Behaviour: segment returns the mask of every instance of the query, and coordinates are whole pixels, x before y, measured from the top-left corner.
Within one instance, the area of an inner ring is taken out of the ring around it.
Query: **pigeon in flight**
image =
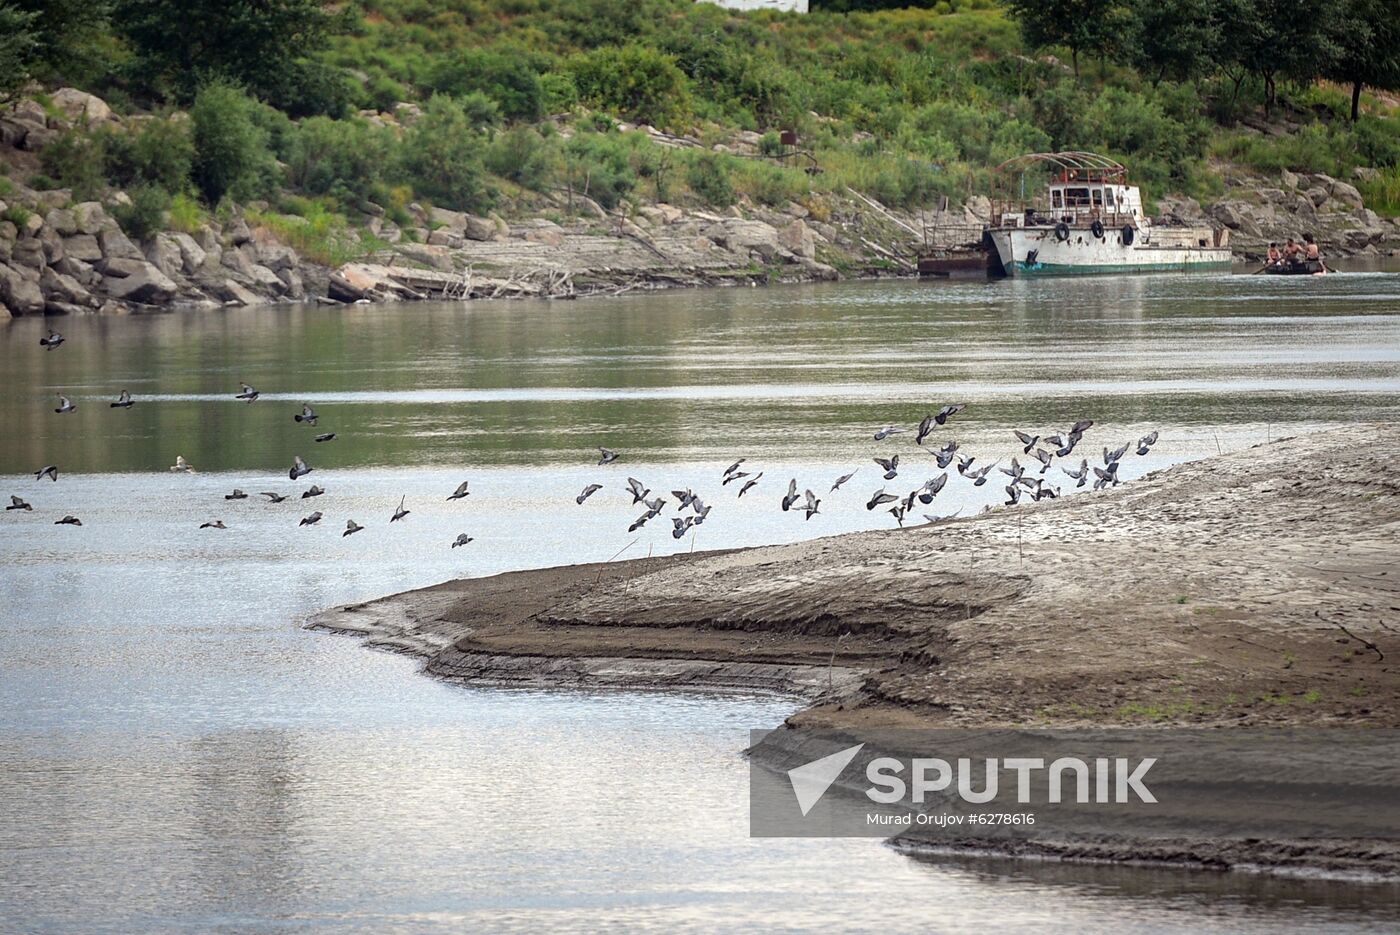
[[[741,498],[744,494],[758,483],[759,479],[763,476],[763,472],[759,472],[757,475],[753,476],[750,480],[746,481],[739,491],[738,496]]]
[[[938,451],[935,456],[939,469],[946,469],[951,464],[955,457],[958,446],[957,441],[953,441]]]
[[[36,480],[41,480],[46,476],[52,481],[56,482],[58,478],[58,469],[56,465],[47,465],[35,472]]]
[[[456,538],[451,545],[451,548],[456,549],[454,548],[465,546],[474,540],[474,537],[469,536],[467,533],[460,533]]]
[[[628,532],[633,532],[645,525],[649,520],[653,518],[656,514],[648,510],[634,521],[628,528]]]
[[[462,499],[468,496],[470,492],[468,489],[469,481],[462,481],[457,487],[453,493],[446,498],[449,501]]]
[[[871,459],[884,470],[884,479],[889,480],[896,479],[899,460],[899,455],[897,454],[888,459],[875,458]]]
[[[1032,450],[1039,441],[1041,437],[1032,435],[1016,430],[1015,434],[1020,441],[1024,445],[1023,454],[1030,454]]]
[[[630,476],[627,480],[627,487],[633,496],[633,504],[644,502],[646,495],[650,493],[650,489],[645,487],[640,481]]]
[[[228,528],[226,527],[222,520],[217,519],[215,520],[202,523],[199,528],[203,529],[207,528],[222,529]]]
[[[794,477],[789,483],[787,493],[782,499],[781,509],[785,512],[789,511],[791,507],[799,498],[797,491],[797,483]]]
[[[601,466],[612,463],[618,459],[618,454],[612,450],[599,446],[600,458],[597,464]]]
[[[55,521],[54,525],[66,525],[81,526],[83,525],[80,519],[70,514],[71,515],[65,515],[62,519]]]
[[[673,526],[672,535],[674,539],[680,540],[695,522],[694,517],[677,517],[673,519]]]
[[[1125,443],[1123,446],[1111,452],[1106,446],[1103,450],[1103,459],[1105,466],[1118,462],[1126,453],[1130,445]]]
[[[945,424],[948,418],[961,412],[966,408],[966,404],[957,404],[945,406],[933,417],[937,425],[941,426]]]
[[[677,498],[678,502],[678,511],[683,510],[690,506],[696,499],[696,495],[688,487],[685,491],[677,490],[673,490],[671,495]]]
[[[853,478],[858,471],[858,468],[857,471],[853,471],[842,476],[837,479],[830,489],[831,492],[838,490],[841,486]]]
[[[1036,459],[1041,462],[1042,467],[1039,473],[1043,474],[1047,471],[1053,457],[1051,453],[1041,448],[1036,448],[1033,453]]]
[[[399,521],[411,513],[412,512],[405,508],[406,495],[401,497],[401,501],[399,506],[391,517],[390,523],[391,522]]]
[[[1081,459],[1081,463],[1077,470],[1073,471],[1063,467],[1061,469],[1066,475],[1077,481],[1076,487],[1083,487],[1088,480],[1089,470],[1087,459]]]
[[[29,503],[15,495],[10,496],[11,504],[6,507],[6,511],[17,510],[32,511],[32,507]]]
[[[695,510],[694,524],[698,526],[703,523],[708,516],[712,508],[710,505],[703,505],[698,498],[692,506]]]
[[[581,493],[575,498],[577,504],[581,505],[592,495],[603,487],[599,484],[588,484],[583,489]]]
[[[47,349],[51,351],[55,349],[65,341],[65,338],[58,332],[50,328],[47,337],[39,339],[39,344]]]
[[[917,445],[922,445],[924,439],[931,433],[934,424],[933,415],[926,415],[919,423],[915,440]]]
[[[60,414],[67,413],[75,411],[76,407],[67,396],[58,395],[59,405],[54,411]]]
[[[260,394],[260,392],[247,383],[241,383],[242,392],[235,396],[236,399],[245,400],[250,403],[258,398]]]
[[[230,494],[224,496],[224,500],[237,500],[246,499],[248,495],[240,489],[234,488]]]
[[[902,529],[904,522],[904,518],[907,511],[905,505],[901,504],[898,506],[890,509],[888,512],[896,518],[898,524]]]
[[[951,514],[942,515],[922,514],[924,519],[930,524],[954,518],[960,514],[962,508],[960,508]]]
[[[1154,431],[1140,439],[1138,443],[1137,454],[1143,456],[1147,454],[1152,446],[1157,442],[1158,436],[1158,432]]]
[[[301,413],[294,415],[294,420],[298,423],[306,423],[313,426],[317,424],[318,416],[314,410],[308,403],[304,403],[302,409]]]
[[[1013,456],[1009,468],[1000,468],[1000,472],[1008,476],[1013,478],[1013,482],[1019,480],[1024,472],[1024,468],[1020,465],[1018,459]]]
[[[352,519],[347,521],[346,528],[342,533],[342,537],[346,537],[365,528],[366,527],[361,526]]]
[[[866,505],[867,510],[871,511],[882,504],[894,502],[899,499],[897,496],[886,493],[882,487],[871,498]]]
[[[974,480],[974,486],[982,486],[986,481],[986,475],[995,467],[997,462],[975,471],[966,472],[965,476]]]
[[[311,498],[323,495],[325,491],[317,485],[314,484],[301,494],[301,499]]]
[[[109,408],[129,408],[135,404],[128,390],[121,390],[118,400],[109,404]]]
[[[967,473],[971,466],[976,460],[975,456],[958,456],[958,471],[960,475],[967,476]]]
[[[319,511],[315,511],[300,520],[299,526],[315,525],[321,521],[323,514]]]
[[[811,490],[808,489],[804,491],[806,503],[805,508],[806,515],[805,519],[809,520],[820,512],[818,508],[821,501],[817,499]]]
[[[918,499],[925,505],[931,503],[934,498],[944,487],[949,476],[945,473],[935,478],[929,480],[918,492]]]
[[[289,478],[294,481],[311,472],[312,469],[305,463],[301,456],[298,455],[294,457],[294,464],[289,470]]]
[[[905,429],[896,427],[891,425],[874,432],[874,440],[878,441],[882,441],[895,434],[905,433]]]
[[[731,482],[749,476],[749,472],[741,471],[735,471],[725,475],[722,481],[722,486],[726,485]]]
[[[739,466],[743,464],[748,459],[744,458],[739,458],[724,471],[724,476],[727,478],[738,470]]]
[[[315,436],[314,441],[318,443],[327,442],[336,438],[336,433],[332,432],[333,433],[326,433]]]
[[[275,492],[261,492],[260,495],[268,498],[270,503],[281,503],[287,499],[286,495],[281,495]]]
[[[660,514],[666,505],[666,500],[659,496],[650,500],[643,500],[643,504],[648,508],[648,511],[653,517]]]
[[[1004,505],[1013,506],[1019,504],[1020,494],[1020,487],[1017,483],[1009,484],[1004,488],[1009,498]]]
[[[1034,501],[1038,502],[1042,499],[1054,499],[1058,497],[1060,493],[1060,489],[1046,484],[1042,479],[1036,478],[1036,487],[1032,490],[1031,495]]]
[[[173,473],[194,473],[193,467],[186,461],[182,455],[177,455],[176,463],[168,469]]]

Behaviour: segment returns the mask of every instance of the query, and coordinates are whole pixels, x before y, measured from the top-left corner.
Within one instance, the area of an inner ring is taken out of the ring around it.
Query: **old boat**
[[[1139,187],[1128,184],[1126,168],[1110,158],[1087,152],[1034,153],[1012,159],[997,168],[1003,196],[993,207],[992,223],[986,228],[994,271],[1013,277],[1228,270],[1232,264],[1227,231],[1204,227],[1155,225],[1145,213]],[[1044,181],[1043,196],[1031,201],[1025,200],[1026,185]]]

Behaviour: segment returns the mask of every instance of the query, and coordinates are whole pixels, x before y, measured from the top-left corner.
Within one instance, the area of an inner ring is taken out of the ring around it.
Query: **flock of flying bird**
[[[1054,461],[1070,457],[1094,423],[1090,420],[1078,420],[1065,433],[1039,436],[1016,430],[1023,454],[1035,459],[1024,466],[1013,456],[1008,467],[998,461],[973,469],[976,458],[959,453],[959,443],[951,440],[937,449],[924,443],[934,431],[966,408],[960,404],[945,406],[922,419],[915,430],[916,449],[931,456],[941,472],[904,495],[887,492],[883,485],[865,502],[868,512],[893,503],[888,510],[901,528],[917,504],[930,505],[949,480],[948,468],[956,461],[957,474],[972,481],[974,487],[984,486],[994,468],[1011,479],[1005,486],[1008,506],[1018,504],[1024,494],[1034,501],[1061,496],[1061,488],[1050,485],[1044,477]],[[1103,448],[1101,468],[1082,456],[1076,468],[1060,468],[1081,489],[1092,480],[1094,491],[1117,485],[1119,464],[1134,446],[1131,442],[1116,449]],[[690,489],[671,491],[679,515],[672,517],[672,537],[678,540],[704,523],[712,508]],[[646,510],[627,528],[632,533],[662,514],[668,502],[635,477],[628,477],[625,491]],[[783,513],[796,507],[809,520],[820,513],[821,500],[809,487],[799,495],[797,478],[791,478],[780,503]],[[736,497],[741,499],[758,485],[765,471],[740,470],[749,460],[741,457],[724,470],[721,486],[742,481]],[[897,480],[902,465],[899,453],[872,459],[886,482]],[[316,427],[320,416],[305,402],[293,418],[296,423]],[[287,477],[294,482],[313,470],[300,455],[295,455]],[[1136,454],[1146,456],[1159,437],[1156,431],[1136,441]],[[260,397],[259,391],[244,382],[234,398],[251,404]],[[64,336],[53,330],[38,343],[51,352],[64,343]],[[580,507],[604,486],[599,483],[588,483],[574,499]],[[59,467],[48,464],[35,472],[36,480],[58,481]],[[884,441],[908,430],[890,424],[874,433],[875,441]],[[607,466],[619,460],[616,452],[600,446],[597,467]],[[404,496],[388,521],[397,523],[411,514]],[[125,389],[109,408],[130,409],[136,402]],[[32,504],[12,494],[6,510],[32,511]],[[461,500],[470,495],[469,481],[462,481],[446,500]],[[74,412],[77,407],[62,394],[54,413],[61,415]],[[838,477],[827,492],[828,496],[853,479],[858,469]],[[180,455],[169,471],[193,474],[194,468]],[[299,526],[317,525],[324,517],[319,509],[300,519]],[[314,483],[299,496],[308,500],[326,494],[324,489]],[[259,494],[273,504],[285,501],[289,496],[268,490]],[[451,544],[454,549],[474,542],[474,537],[461,532]],[[348,518],[342,538],[367,528]],[[223,498],[228,501],[249,499],[249,495],[237,487]],[[70,513],[54,524],[82,526],[81,520]],[[220,518],[203,522],[199,528],[228,529]],[[929,523],[957,516],[960,510],[945,516],[922,514]],[[336,439],[335,432],[314,435],[316,444]]]

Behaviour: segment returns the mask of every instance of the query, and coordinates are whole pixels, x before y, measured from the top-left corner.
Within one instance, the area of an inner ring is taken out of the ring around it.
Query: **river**
[[[898,493],[940,472],[907,436],[872,440],[884,424],[910,425],[944,402],[968,404],[935,439],[955,438],[983,464],[1017,455],[1011,428],[1051,429],[1092,417],[1088,451],[1161,432],[1149,456],[1130,455],[1122,476],[1357,419],[1400,421],[1400,277],[1355,273],[1319,279],[1228,275],[929,285],[906,281],[635,295],[587,301],[280,308],[0,323],[0,496],[19,495],[35,506],[0,518],[0,931],[102,932],[883,930],[1388,931],[1400,909],[1397,888],[1229,874],[1025,863],[910,860],[872,840],[759,840],[747,838],[746,730],[779,724],[794,703],[766,697],[472,690],[422,677],[413,661],[298,627],[315,610],[465,575],[680,550],[789,541],[896,522],[863,502],[882,482],[871,455],[902,454]],[[629,474],[659,491],[693,486],[714,508],[705,525],[676,541],[665,518],[628,534],[639,508],[619,488]],[[999,482],[977,489],[955,477],[930,512],[974,511],[1003,497]],[[776,507],[789,477],[824,497],[812,520]],[[718,477],[738,457],[763,480],[742,502]],[[37,345],[49,323],[68,338],[55,352]],[[314,430],[291,419],[306,401],[322,415]],[[293,484],[285,472],[298,453],[314,471]],[[253,404],[233,399],[243,380],[263,393]],[[580,508],[572,498],[593,481],[606,486]],[[618,464],[596,466],[598,445],[618,450]],[[827,492],[835,476],[860,468],[846,490]],[[107,406],[125,388],[138,400],[127,410]],[[57,484],[31,475],[45,464],[60,466]],[[445,499],[462,479],[472,483],[466,500]],[[328,492],[310,501],[298,495],[314,481]],[[326,514],[319,526],[297,525],[314,508]],[[168,472],[180,454],[198,473]],[[412,513],[388,524],[401,496]],[[60,392],[78,409],[53,413]],[[344,538],[347,518],[367,528]]]

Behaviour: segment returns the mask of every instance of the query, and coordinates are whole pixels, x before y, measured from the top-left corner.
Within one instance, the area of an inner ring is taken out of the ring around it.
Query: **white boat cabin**
[[[1002,167],[1025,170],[1035,165],[1051,168],[1051,177],[1039,197],[1018,202],[1008,198],[1003,203],[999,216],[1002,227],[1053,226],[1062,222],[1074,228],[1087,227],[1098,221],[1106,227],[1117,228],[1127,225],[1140,229],[1147,229],[1152,224],[1144,211],[1140,189],[1126,183],[1126,169],[1116,162],[1088,153],[1060,153],[1056,154],[1037,154],[1010,161]]]

